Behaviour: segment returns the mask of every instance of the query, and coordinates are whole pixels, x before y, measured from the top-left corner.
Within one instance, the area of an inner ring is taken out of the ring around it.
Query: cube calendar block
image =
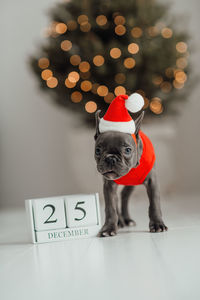
[[[77,238],[96,236],[101,228],[100,219],[99,197],[97,193],[94,194],[88,194],[70,195],[37,199],[26,200],[25,204],[28,218],[29,230],[31,234],[31,239],[33,243],[39,243],[60,241]]]

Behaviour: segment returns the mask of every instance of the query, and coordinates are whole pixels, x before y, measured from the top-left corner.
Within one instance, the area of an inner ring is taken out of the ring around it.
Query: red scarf
[[[136,168],[132,168],[127,174],[118,179],[114,180],[117,184],[124,185],[139,185],[143,183],[146,177],[153,167],[155,160],[155,154],[153,146],[151,142],[147,136],[141,131],[140,130],[139,135],[142,141],[143,147],[143,151],[140,160],[139,164]],[[135,141],[135,135],[133,138],[134,138]]]

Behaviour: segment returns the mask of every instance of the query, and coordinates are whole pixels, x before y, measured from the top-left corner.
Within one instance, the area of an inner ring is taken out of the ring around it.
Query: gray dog
[[[103,237],[116,235],[119,227],[130,226],[135,225],[135,222],[131,218],[128,211],[128,202],[131,194],[135,186],[125,185],[121,193],[121,211],[119,211],[118,204],[117,190],[118,184],[114,181],[128,173],[132,168],[136,168],[140,163],[140,159],[143,151],[143,146],[140,135],[140,127],[144,116],[144,112],[141,112],[139,116],[135,121],[135,133],[136,141],[133,139],[131,134],[115,131],[109,131],[100,133],[99,128],[99,123],[100,119],[99,115],[100,111],[96,111],[96,116],[95,152],[95,158],[97,165],[97,170],[103,175],[104,183],[103,192],[104,190],[105,206],[105,223],[98,235]],[[149,207],[149,216],[150,220],[149,224],[150,232],[158,232],[165,231],[168,229],[165,225],[162,219],[162,215],[160,205],[160,197],[156,172],[155,163],[153,167],[146,177],[143,183],[146,188],[150,204]]]

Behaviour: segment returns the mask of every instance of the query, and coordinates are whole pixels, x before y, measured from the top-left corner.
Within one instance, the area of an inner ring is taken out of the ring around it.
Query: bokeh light
[[[43,70],[41,74],[42,79],[45,80],[46,80],[53,76],[53,72],[51,70],[47,69],[45,70]]]
[[[41,69],[45,69],[48,68],[48,67],[50,63],[49,64],[49,59],[44,57],[42,59],[41,57],[38,61],[38,65]]]
[[[116,16],[114,19],[114,23],[117,25],[124,25],[125,23],[125,18],[122,16]]]
[[[112,48],[110,51],[110,56],[115,59],[119,58],[121,55],[121,50],[118,48]]]
[[[161,114],[163,112],[163,108],[161,100],[159,97],[155,97],[151,99],[150,106],[151,111],[156,114]]]
[[[90,64],[88,62],[84,61],[80,63],[79,66],[80,71],[84,73],[89,71],[90,69]]]
[[[97,109],[97,104],[93,101],[88,101],[85,105],[85,110],[89,113],[94,113]]]
[[[121,73],[119,73],[115,75],[115,81],[119,84],[123,84],[125,82],[126,78],[125,74]]]
[[[115,98],[115,95],[113,93],[110,92],[104,97],[104,101],[107,103],[111,103],[114,98]]]
[[[131,35],[135,38],[138,38],[142,36],[143,32],[141,28],[139,27],[133,27],[131,31]]]
[[[150,37],[153,37],[157,36],[159,32],[157,27],[155,26],[150,26],[147,30],[147,32]]]
[[[47,79],[46,83],[49,88],[54,88],[58,85],[58,81],[57,78],[53,77],[51,77]]]
[[[104,61],[104,57],[100,55],[96,55],[93,59],[93,62],[95,66],[102,66],[103,65],[105,60]]]
[[[175,80],[179,83],[183,83],[187,80],[187,76],[184,71],[179,71],[175,72]]]
[[[160,86],[162,91],[162,92],[167,93],[169,93],[171,91],[172,87],[171,83],[167,81],[163,81]]]
[[[70,63],[75,66],[79,65],[81,61],[81,59],[79,55],[72,55],[70,58]]]
[[[176,45],[176,50],[180,53],[185,53],[187,50],[187,44],[183,42],[178,42]]]
[[[183,57],[181,57],[177,59],[176,62],[176,66],[181,69],[182,69],[186,68],[188,63],[187,64],[187,59]]]
[[[158,75],[156,76],[154,76],[152,80],[153,84],[156,85],[160,85],[163,81],[163,80],[162,76]]]
[[[135,65],[135,60],[132,58],[126,58],[124,61],[124,66],[128,69],[130,69],[134,67]]]
[[[117,25],[115,28],[115,33],[120,36],[124,35],[126,32],[126,30],[125,26],[121,25]]]
[[[80,25],[88,22],[88,16],[87,16],[83,14],[84,15],[80,15],[77,19],[77,21]]]
[[[129,53],[134,54],[138,53],[139,49],[139,48],[138,44],[134,43],[132,43],[128,45],[128,49]]]
[[[98,95],[103,97],[107,95],[108,93],[108,88],[104,85],[100,85],[97,89],[97,93]]]
[[[80,25],[80,30],[83,32],[89,32],[91,28],[91,24],[89,23],[84,23]]]
[[[180,83],[175,80],[173,81],[173,85],[176,89],[180,89],[184,87],[184,83]]]
[[[167,39],[172,37],[173,33],[171,29],[166,27],[161,30],[161,35],[164,37],[162,38],[166,38]]]
[[[76,86],[76,82],[72,82],[68,80],[70,79],[66,78],[65,80],[65,84],[67,88],[74,88]]]
[[[174,76],[174,68],[170,67],[166,69],[165,72],[166,76],[169,78],[175,77]]]
[[[58,23],[57,25],[56,23],[55,31],[59,34],[64,34],[67,30],[67,25],[64,23]]]
[[[69,51],[72,47],[72,42],[68,40],[65,40],[61,42],[61,49],[64,51]]]
[[[76,91],[71,94],[71,98],[72,102],[77,103],[78,103],[82,100],[83,96],[82,95],[79,91]]]
[[[80,77],[79,73],[75,71],[73,71],[69,73],[68,78],[70,82],[75,83],[79,81]]]
[[[99,15],[98,17],[97,15],[96,22],[99,26],[103,26],[106,25],[107,21],[107,17],[104,15]]]
[[[67,22],[67,27],[69,31],[71,31],[76,30],[78,26],[76,21],[72,20],[71,20]]]
[[[90,81],[86,80],[84,81],[82,81],[81,84],[81,89],[85,92],[87,92],[91,90],[92,88],[92,83]]]
[[[114,91],[114,92],[116,96],[124,94],[126,94],[126,89],[122,86],[117,86]]]

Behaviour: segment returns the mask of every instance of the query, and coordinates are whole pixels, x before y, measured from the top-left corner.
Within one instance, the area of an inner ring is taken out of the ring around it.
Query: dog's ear
[[[137,139],[138,135],[144,116],[144,111],[142,111],[135,121],[135,128],[136,126],[135,135]]]
[[[95,114],[96,128],[96,132],[94,137],[95,141],[100,133],[99,130],[99,123],[100,119],[99,115],[101,111],[102,110],[98,110],[98,112],[97,110]]]

